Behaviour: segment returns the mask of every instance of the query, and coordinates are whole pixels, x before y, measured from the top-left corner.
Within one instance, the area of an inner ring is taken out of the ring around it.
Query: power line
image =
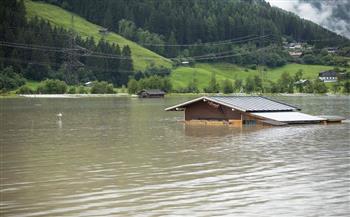
[[[137,44],[148,46],[154,46],[173,47],[187,47],[206,46],[216,46],[228,44],[232,43],[237,42],[248,40],[253,40],[251,39],[256,38],[256,35],[248,35],[250,36],[246,36],[225,40],[217,41],[200,43],[182,44],[169,44],[163,43],[165,44],[144,43],[139,43]]]
[[[9,61],[14,62],[26,64],[34,64],[38,65],[49,66],[49,65],[54,66],[58,68],[62,66],[62,64],[59,64],[50,62],[34,61],[35,60],[25,61],[20,59],[12,58],[0,57],[1,60]],[[124,72],[133,73],[134,71],[118,69],[118,70],[105,69],[101,67],[92,66],[86,65],[82,66],[87,69],[95,70],[98,71],[98,70],[106,72],[106,71],[111,72]],[[79,65],[74,65],[77,66],[81,66]]]
[[[252,35],[238,37],[225,40],[214,41],[208,42],[199,43],[183,44],[169,44],[165,43],[161,44],[147,43],[140,43],[133,41],[134,42],[140,45],[149,46],[155,46],[174,47],[182,47],[201,46],[215,46],[233,43],[234,42],[238,40],[243,40],[241,39],[247,40],[251,40],[248,38],[261,37],[254,34],[250,34]],[[66,35],[64,36],[70,37],[70,33],[55,33],[51,32],[51,34],[58,35]],[[44,34],[43,32],[39,31],[29,30],[25,30],[28,31],[40,34]],[[109,40],[104,37],[102,37],[103,40],[108,41],[113,43],[117,43]],[[8,29],[13,29],[20,28],[22,27],[8,27]],[[117,34],[119,33],[114,33],[114,32],[112,33]]]
[[[83,47],[73,48],[73,46],[70,47],[72,48],[65,48],[45,46],[32,44],[11,43],[7,42],[0,41],[0,46],[5,46],[18,48],[23,49],[27,49],[47,51],[56,52],[68,53],[75,52],[75,56],[90,57],[100,58],[113,59],[125,60],[126,59],[132,59],[131,57],[127,57],[119,55],[105,53],[97,52],[93,52]],[[234,52],[235,51],[231,50],[227,51],[214,53],[209,53],[198,56],[189,56],[184,58],[191,58],[199,60],[208,59],[217,59],[221,57],[218,55],[228,54]],[[140,59],[151,60],[158,59],[162,59],[165,57],[153,57],[135,56]],[[274,37],[270,35],[265,35],[267,36],[260,37],[263,38],[271,39]],[[176,57],[172,57],[174,58],[169,58],[167,59],[174,60],[179,59]],[[83,53],[78,53],[74,51],[80,51]],[[69,57],[68,59],[73,59]]]
[[[87,51],[88,51],[88,49],[81,47],[77,48],[73,48],[73,45],[68,48],[59,47],[55,47],[39,45],[32,44],[16,43],[12,42],[0,41],[0,46],[5,46],[19,48],[28,49],[39,50],[57,52],[63,52],[63,53],[82,50]],[[270,37],[272,35],[262,35],[264,36],[253,37],[255,38],[250,38],[242,40],[238,40],[233,42],[229,42],[230,43],[240,43],[254,40],[259,39]],[[95,55],[105,55],[105,53],[93,52],[91,52]],[[117,55],[113,55],[114,57],[116,56],[123,57],[120,59],[127,59],[122,56]],[[160,59],[158,58],[154,58],[148,57],[145,59]],[[112,55],[108,54],[106,54],[110,57]],[[226,45],[228,42],[225,43]],[[215,44],[218,45],[218,44],[219,43]],[[138,55],[133,55],[136,56]]]
[[[54,47],[41,45],[31,44],[18,43],[12,42],[0,41],[0,46],[10,47],[24,49],[39,50],[43,51],[58,52],[65,52],[71,48],[58,47]]]

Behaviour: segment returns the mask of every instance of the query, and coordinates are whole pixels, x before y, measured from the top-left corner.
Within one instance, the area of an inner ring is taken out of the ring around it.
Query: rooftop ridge
[[[267,112],[272,111],[270,112],[283,111],[291,111],[300,110],[298,107],[282,102],[262,96],[204,96],[170,107],[166,109],[167,111],[171,110],[176,109],[176,110],[185,108],[188,105],[196,102],[202,100],[206,100],[210,101],[226,106],[230,108],[239,110],[245,112]]]

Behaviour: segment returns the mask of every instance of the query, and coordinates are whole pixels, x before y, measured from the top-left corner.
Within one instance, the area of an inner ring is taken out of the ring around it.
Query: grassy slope
[[[225,63],[215,63],[213,64],[202,63],[194,65],[196,67],[180,67],[173,71],[171,75],[171,80],[175,89],[181,87],[185,87],[193,77],[193,74],[198,81],[198,85],[201,90],[208,85],[212,72],[215,72],[217,81],[220,82],[225,79],[229,79],[233,81],[236,79],[245,79],[249,76],[259,75],[258,70],[253,70],[249,69],[247,72],[244,68],[231,64]],[[269,69],[263,73],[264,79],[268,80],[277,81],[280,76],[283,72],[288,72],[293,76],[299,69],[303,69],[303,78],[313,79],[316,78],[319,72],[324,70],[328,70],[334,68],[331,66],[314,65],[294,64],[287,64],[285,66],[273,69]]]
[[[147,49],[142,47],[135,43],[126,39],[119,35],[114,33],[109,33],[105,38],[108,42],[120,44],[120,46],[129,45],[132,51],[132,55],[134,63],[134,68],[137,70],[143,70],[152,62],[159,66],[162,65],[166,67],[171,67],[171,61]],[[25,4],[27,12],[29,18],[32,17],[37,16],[49,21],[53,24],[65,28],[70,28],[71,24],[71,13],[59,7],[52,5],[44,3],[38,2],[33,2],[29,0],[25,0]],[[93,24],[82,18],[77,15],[74,15],[74,27],[76,31],[80,36],[84,37],[93,36],[97,41],[103,37],[97,32],[101,27],[97,25]]]

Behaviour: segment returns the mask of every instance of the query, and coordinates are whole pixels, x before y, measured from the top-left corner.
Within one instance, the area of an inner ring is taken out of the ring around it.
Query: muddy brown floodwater
[[[284,127],[246,128],[184,126],[179,120],[183,119],[183,112],[165,112],[164,108],[189,99],[188,97],[167,97],[163,99],[107,98],[47,99],[0,99],[0,135],[1,159],[0,212],[1,216],[82,216],[162,216],[166,215],[187,216],[350,216],[350,123],[326,125],[297,125]],[[303,112],[315,115],[340,115],[350,119],[350,97],[303,97],[277,97],[277,99],[300,106]],[[63,114],[61,121],[56,120],[58,112]]]

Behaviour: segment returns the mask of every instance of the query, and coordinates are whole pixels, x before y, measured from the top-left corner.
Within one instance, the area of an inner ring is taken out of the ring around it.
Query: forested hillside
[[[105,40],[95,41],[93,37],[83,38],[71,31],[55,26],[42,19],[34,18],[27,21],[26,16],[24,2],[20,1],[7,0],[1,2],[0,9],[0,46],[0,69],[11,66],[13,72],[28,79],[40,81],[47,78],[58,79],[62,80],[69,84],[75,84],[92,80],[104,80],[112,82],[117,85],[126,84],[131,73],[133,73],[133,64],[131,56],[131,49],[127,46],[121,47],[117,44],[107,43]],[[8,84],[8,89],[16,85]],[[121,58],[112,58],[116,56]]]
[[[111,44],[113,43],[117,44],[121,47],[128,45],[131,49],[134,68],[136,70],[144,70],[152,64],[158,66],[171,67],[171,61],[141,46],[136,43],[129,40],[111,31],[105,32],[100,32],[104,28],[100,26],[90,22],[83,18],[60,7],[42,2],[34,2],[29,0],[25,0],[26,14],[28,20],[34,17],[40,17],[40,18],[50,22],[52,25],[68,29],[74,28],[75,33],[79,35],[84,38],[89,37],[93,37],[97,43],[100,39],[103,39]],[[73,22],[72,21],[72,16],[74,17]]]
[[[295,15],[271,6],[263,0],[249,0],[245,1],[235,0],[194,0],[188,1],[156,0],[45,0],[48,2],[53,3],[72,11],[86,18],[92,22],[97,23],[112,30],[153,50],[158,53],[168,57],[185,56],[197,56],[214,52],[228,52],[239,44],[250,42],[258,48],[273,43],[279,43],[283,37],[290,41],[306,42],[320,48],[327,46],[340,46],[350,42],[344,38],[309,21],[304,20]],[[200,60],[212,59],[201,57]],[[225,61],[231,61],[227,57]],[[224,53],[227,55],[232,53]]]

